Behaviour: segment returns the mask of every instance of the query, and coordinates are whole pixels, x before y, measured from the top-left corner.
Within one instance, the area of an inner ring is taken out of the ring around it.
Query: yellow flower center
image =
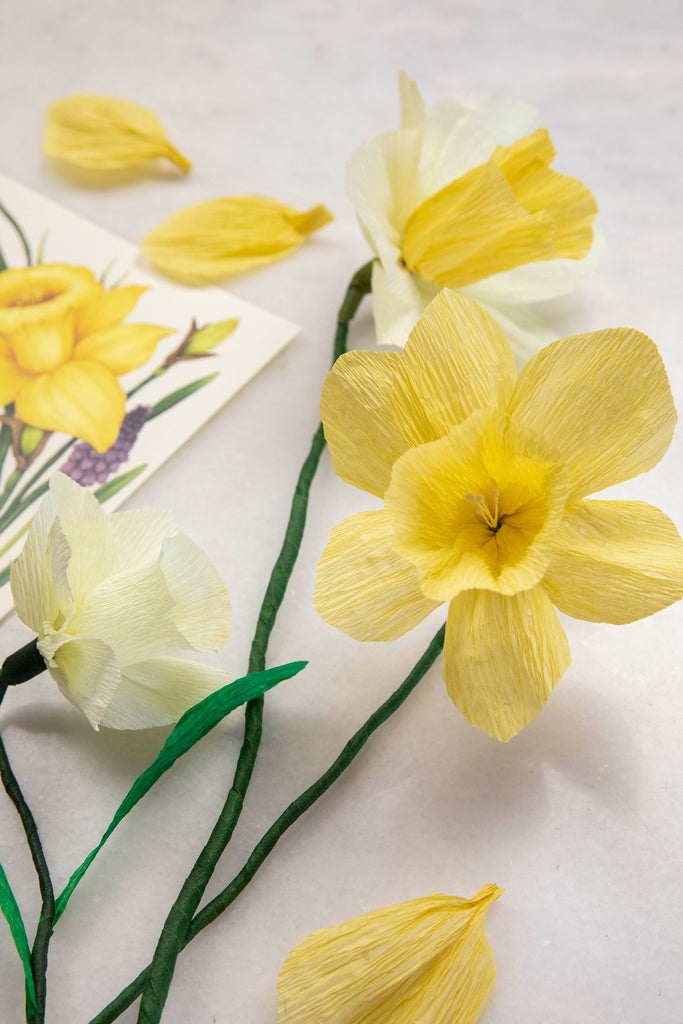
[[[552,557],[554,534],[562,519],[567,495],[567,472],[555,451],[533,432],[517,426],[505,412],[480,409],[440,440],[414,447],[395,463],[391,483],[385,498],[397,551],[415,566],[424,594],[434,600],[449,600],[462,590],[480,588],[511,594],[533,587],[542,577]]]
[[[472,169],[420,204],[406,222],[401,256],[411,272],[441,287],[462,287],[489,276],[525,264],[562,258],[581,259],[588,253],[593,241],[592,223],[597,213],[597,206],[591,193],[581,182],[550,169],[555,151],[547,129],[540,129],[509,147],[497,147],[488,162]]]

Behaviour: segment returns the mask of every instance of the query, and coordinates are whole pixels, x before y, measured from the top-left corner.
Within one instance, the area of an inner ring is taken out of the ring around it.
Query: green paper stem
[[[215,920],[240,894],[251,880],[284,833],[325,793],[350,765],[376,730],[398,710],[434,663],[444,646],[445,623],[438,631],[429,646],[402,683],[351,738],[333,763],[322,776],[293,801],[266,832],[257,844],[243,867],[223,891],[194,916],[183,940],[182,949],[201,931]],[[150,976],[151,970],[150,964],[88,1024],[112,1024],[142,993]]]
[[[63,913],[74,890],[105,843],[123,819],[171,766],[233,710],[248,701],[253,699],[283,680],[290,678],[305,667],[306,662],[295,662],[260,673],[252,674],[228,684],[190,708],[179,720],[154,761],[135,781],[117,810],[110,824],[97,845],[74,872],[65,888],[57,899],[54,920],[55,924]]]
[[[245,712],[245,732],[232,785],[223,808],[209,838],[181,889],[166,920],[155,951],[140,1008],[138,1024],[157,1024],[163,1011],[178,956],[184,945],[187,924],[196,910],[220,857],[229,843],[240,815],[257,756],[262,734],[263,698],[248,703]],[[264,670],[269,639],[300,549],[306,520],[310,490],[325,444],[322,422],[314,434],[310,450],[301,469],[294,493],[284,540],[270,577],[261,607],[249,658],[249,672]],[[372,262],[362,267],[353,275],[338,314],[332,363],[345,351],[349,325],[365,295],[370,291]]]

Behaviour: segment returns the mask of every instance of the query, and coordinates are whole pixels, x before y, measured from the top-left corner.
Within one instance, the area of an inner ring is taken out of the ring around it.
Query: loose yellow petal
[[[590,192],[580,182],[551,170],[548,166],[556,153],[546,129],[540,129],[531,135],[516,142],[510,147],[497,147],[489,161],[469,171],[426,200],[414,210],[405,227],[402,251],[407,266],[414,274],[443,287],[462,287],[492,275],[534,262],[564,258],[581,259],[588,253],[593,241],[592,223],[597,213],[597,206]]]
[[[309,235],[332,220],[332,216],[324,206],[317,206],[302,213],[269,197],[242,195],[199,203],[178,212],[147,234],[141,245],[152,265],[169,276],[189,284],[199,284],[235,275],[278,259],[297,249]]]
[[[501,741],[508,741],[529,723],[542,709],[555,685],[571,662],[567,639],[550,602],[540,585],[509,597],[487,590],[467,590],[452,601],[449,610],[444,650],[443,676],[451,699],[472,725]]]
[[[619,624],[628,623],[653,614],[683,597],[683,542],[673,522],[657,508],[642,502],[586,500],[569,509],[556,538],[557,549],[543,582],[545,591],[560,610],[576,618],[592,621]]]
[[[354,351],[342,355],[328,374],[323,387],[320,410],[326,438],[337,474],[345,481],[381,497],[389,484],[393,463],[409,447],[396,422],[392,400],[392,384],[401,359],[398,353],[363,351]]]
[[[120,376],[141,366],[152,356],[159,341],[174,331],[157,325],[132,323],[134,324],[118,324],[98,330],[84,338],[73,349],[73,359],[76,363],[82,361],[98,363],[107,368],[116,376]]]
[[[130,285],[106,290],[102,289],[101,294],[88,303],[78,308],[75,315],[75,333],[77,341],[92,333],[112,326],[121,322],[132,311],[140,297],[149,288],[142,286]]]
[[[116,441],[125,412],[125,395],[113,373],[98,362],[72,361],[63,365],[52,373],[44,373],[26,382],[16,400],[17,415],[25,422],[42,429],[66,433],[85,441],[101,452],[107,451]]]
[[[438,894],[374,911],[340,925],[312,933],[288,955],[278,980],[278,1024],[461,1024],[476,1024],[491,999],[496,975],[492,951],[483,932],[487,907],[503,892],[494,885],[485,886],[471,901]]]
[[[393,532],[393,543],[398,553],[415,566],[424,595],[436,601],[449,600],[461,592],[477,586],[509,595],[539,583],[553,555],[555,534],[564,513],[567,489],[566,471],[544,439],[515,425],[504,413],[481,409],[438,441],[412,448],[396,462],[385,502]]]
[[[570,483],[570,499],[576,499],[649,470],[662,458],[671,441],[677,417],[665,367],[654,342],[640,332],[625,327],[569,337],[546,346],[524,366],[509,407],[512,417],[532,428],[560,451],[567,465]]]
[[[394,376],[392,403],[396,420],[408,442],[414,445],[436,440],[448,433],[453,426],[464,421],[473,411],[489,407],[504,407],[512,393],[517,377],[513,354],[509,344],[495,321],[477,304],[445,289],[433,299],[412,331]]]
[[[325,621],[358,640],[390,640],[399,637],[425,618],[439,604],[425,597],[420,588],[415,569],[393,549],[391,527],[385,512],[364,512],[348,518],[331,531],[329,541],[319,562],[313,601],[316,609]]]
[[[86,169],[107,170],[142,164],[159,157],[166,157],[186,173],[191,169],[191,162],[171,145],[159,120],[150,110],[124,100],[98,95],[75,94],[56,101],[49,108],[44,133],[43,150],[49,156]]]

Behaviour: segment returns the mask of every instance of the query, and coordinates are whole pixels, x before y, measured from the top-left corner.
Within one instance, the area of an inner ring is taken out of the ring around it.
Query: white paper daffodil
[[[416,83],[400,72],[401,127],[364,141],[352,154],[347,165],[346,188],[366,236],[378,258],[373,267],[372,292],[378,344],[403,346],[418,317],[442,287],[452,288],[477,301],[498,321],[519,357],[526,359],[555,336],[528,304],[572,291],[595,263],[598,246],[592,226],[598,208],[589,190],[581,182],[549,168],[555,151],[546,128],[532,130],[538,116],[527,104],[491,95],[477,95],[445,100],[426,110]]]
[[[11,568],[11,587],[17,614],[38,636],[38,649],[64,696],[83,712],[94,728],[138,729],[176,722],[187,709],[229,681],[224,671],[189,660],[165,656],[172,650],[218,651],[230,631],[230,608],[225,584],[206,554],[192,540],[179,534],[170,512],[134,510],[106,514],[92,494],[61,473],[56,473],[30,528],[24,548]]]

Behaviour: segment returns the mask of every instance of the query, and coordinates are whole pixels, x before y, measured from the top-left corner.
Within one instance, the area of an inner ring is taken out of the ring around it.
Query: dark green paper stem
[[[215,826],[176,899],[163,927],[146,980],[137,1024],[156,1024],[160,1021],[178,956],[185,944],[187,928],[219,860],[231,838],[242,810],[245,795],[251,779],[261,740],[264,702],[262,697],[246,704],[244,738],[231,788]],[[325,444],[323,428],[320,423],[313,438],[309,453],[302,467],[295,489],[283,544],[271,574],[261,607],[249,658],[249,673],[265,670],[268,642],[300,549],[306,519],[310,490]],[[370,291],[372,262],[357,270],[352,278],[338,314],[332,363],[345,351],[349,325],[363,298]]]
[[[376,730],[398,710],[431,667],[442,650],[446,630],[445,623],[435,635],[431,643],[404,681],[351,738],[337,758],[324,774],[289,805],[258,842],[244,866],[223,891],[194,916],[182,942],[183,949],[201,931],[215,920],[244,890],[284,833],[323,795],[349,766]],[[150,976],[150,965],[88,1024],[112,1024],[142,993]]]
[[[52,934],[52,923],[55,904],[52,882],[37,827],[34,819],[11,767],[1,735],[0,736],[0,776],[6,792],[16,809],[23,827],[38,879],[42,902],[41,913],[31,954],[31,969],[35,991],[35,1007],[27,998],[26,1015],[27,1024],[43,1024],[45,1019],[46,977],[49,942]],[[8,683],[4,682],[0,684],[0,704],[4,696]]]

